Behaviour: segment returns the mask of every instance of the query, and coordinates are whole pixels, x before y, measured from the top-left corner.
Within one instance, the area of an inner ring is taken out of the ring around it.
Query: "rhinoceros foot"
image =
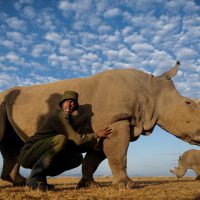
[[[78,184],[77,187],[77,189],[84,188],[91,188],[89,189],[101,187],[101,185],[97,182],[93,180],[95,179],[89,180],[82,178],[81,179]]]
[[[113,187],[120,189],[135,189],[141,187],[139,185],[135,183],[131,180],[127,180],[129,181],[121,181],[117,183],[113,184]]]
[[[5,181],[7,181],[13,184],[13,186],[25,186],[26,184],[26,178],[22,177],[23,176],[18,176],[18,177],[14,179],[9,176],[4,177],[3,175],[1,178],[1,179]]]
[[[13,186],[25,186],[26,184],[26,178],[22,177],[17,178],[19,179],[15,179],[15,181],[13,181]]]

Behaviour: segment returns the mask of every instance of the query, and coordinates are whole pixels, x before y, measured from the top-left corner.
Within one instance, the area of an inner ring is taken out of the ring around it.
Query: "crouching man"
[[[54,176],[58,175],[63,172],[77,167],[82,163],[83,158],[81,153],[79,147],[83,145],[91,146],[91,147],[97,143],[97,138],[105,138],[113,131],[109,128],[107,128],[100,130],[96,133],[80,134],[76,132],[73,128],[72,123],[72,116],[71,114],[79,108],[78,98],[78,94],[74,91],[66,91],[63,96],[58,108],[54,110],[50,116],[46,119],[39,129],[36,134],[27,141],[22,149],[19,157],[19,161],[22,167],[31,169],[31,173],[27,181],[27,186],[34,190],[38,189],[42,191],[49,190],[54,188],[54,186],[47,184],[46,176]]]

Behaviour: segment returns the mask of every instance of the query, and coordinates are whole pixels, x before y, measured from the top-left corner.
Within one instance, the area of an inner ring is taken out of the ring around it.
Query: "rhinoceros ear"
[[[159,77],[162,77],[168,79],[170,79],[175,76],[179,68],[180,64],[180,63],[181,62],[177,61],[175,66],[170,70],[164,73]]]

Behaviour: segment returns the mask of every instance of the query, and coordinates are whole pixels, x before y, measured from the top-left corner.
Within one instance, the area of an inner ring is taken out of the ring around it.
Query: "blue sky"
[[[89,76],[108,69],[125,68],[135,68],[156,75],[163,73],[175,64],[176,60],[180,60],[181,67],[173,81],[178,90],[182,95],[200,99],[200,61],[199,57],[200,47],[200,0],[137,0],[133,1],[125,0],[79,0],[75,1],[65,0],[50,0],[46,1],[40,0],[0,0],[0,91],[18,85],[30,85],[51,82],[67,78]],[[141,138],[134,143],[130,144],[128,155],[128,174],[133,175],[170,175],[168,169],[176,165],[178,156],[186,150],[192,148],[197,148],[179,140],[157,127],[151,136]],[[111,174],[106,160],[100,166],[97,172],[101,174]],[[74,173],[73,169],[66,174]],[[79,167],[75,171],[80,172]]]

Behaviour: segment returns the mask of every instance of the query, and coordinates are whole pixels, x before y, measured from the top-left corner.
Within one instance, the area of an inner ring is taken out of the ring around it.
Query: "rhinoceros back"
[[[33,135],[46,118],[58,104],[64,91],[69,90],[74,90],[79,93],[80,113],[83,113],[77,120],[82,125],[85,119],[84,114],[85,113],[89,113],[90,120],[94,131],[111,123],[116,116],[132,116],[134,111],[134,106],[137,100],[137,94],[144,92],[148,93],[149,89],[144,87],[151,85],[146,83],[150,77],[149,75],[140,71],[131,69],[129,70],[112,70],[101,73],[91,77],[70,79],[59,81],[52,83],[31,86],[17,87],[8,91],[6,98],[6,111],[10,122],[20,137],[24,140]]]

